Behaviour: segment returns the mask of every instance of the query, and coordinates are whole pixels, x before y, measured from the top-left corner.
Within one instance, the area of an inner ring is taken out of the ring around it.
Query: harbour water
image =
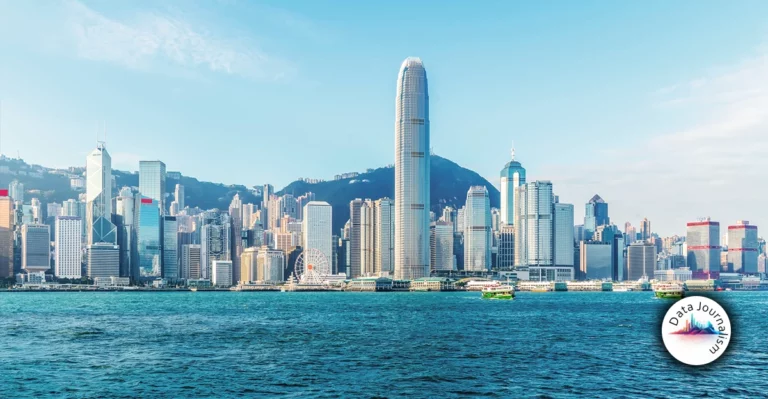
[[[652,292],[608,292],[518,293],[515,301],[489,301],[472,292],[421,293],[121,292],[47,293],[0,293],[0,384],[3,397],[141,398],[164,397],[525,397],[665,397],[688,398],[713,397],[761,397],[768,389],[768,352],[764,343],[768,326],[768,292],[724,292],[708,294],[729,310],[734,336],[726,353],[716,363],[697,368],[681,365],[665,352],[660,336],[661,317],[674,301],[654,299]]]

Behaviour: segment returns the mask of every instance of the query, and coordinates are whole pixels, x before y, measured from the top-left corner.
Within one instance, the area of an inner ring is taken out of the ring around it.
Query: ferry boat
[[[514,287],[507,285],[501,285],[499,286],[491,287],[487,287],[482,289],[482,299],[507,299],[509,300],[514,299]]]
[[[684,297],[684,290],[682,286],[677,284],[657,284],[654,290],[656,298],[669,299],[679,299]]]

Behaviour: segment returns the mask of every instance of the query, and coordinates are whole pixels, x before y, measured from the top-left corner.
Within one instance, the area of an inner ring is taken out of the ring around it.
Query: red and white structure
[[[720,224],[707,218],[706,219],[694,222],[687,223],[687,234],[686,238],[687,250],[687,264],[693,274],[693,278],[716,278],[720,271],[720,254],[722,250],[720,243]],[[714,272],[715,276],[709,274]]]
[[[728,250],[727,261],[729,272],[747,274],[756,274],[758,271],[758,235],[757,226],[751,225],[745,220],[739,220],[733,225],[728,226]]]

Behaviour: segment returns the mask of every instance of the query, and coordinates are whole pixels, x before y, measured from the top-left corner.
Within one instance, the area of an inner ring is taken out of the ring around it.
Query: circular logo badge
[[[699,296],[692,296],[680,300],[670,307],[665,316],[661,329],[664,344],[669,353],[679,361],[686,364],[696,366],[708,364],[717,359],[724,353],[731,339],[731,326],[729,318],[724,309],[712,299]]]

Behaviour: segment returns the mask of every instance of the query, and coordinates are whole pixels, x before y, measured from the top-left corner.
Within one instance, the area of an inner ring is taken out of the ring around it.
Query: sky
[[[280,188],[299,177],[332,179],[334,174],[394,163],[394,109],[397,72],[408,55],[422,58],[429,78],[431,137],[434,152],[477,172],[498,187],[500,170],[509,159],[513,144],[530,180],[551,180],[562,202],[575,203],[577,221],[583,218],[585,204],[596,192],[608,202],[612,223],[638,225],[643,216],[651,220],[654,231],[662,235],[685,234],[685,222],[708,216],[725,226],[741,218],[768,229],[766,174],[768,163],[768,1],[673,1],[378,1],[170,1],[0,0],[0,99],[2,106],[0,152],[48,167],[83,166],[98,137],[105,137],[115,169],[137,170],[139,160],[161,159],[169,170],[210,181],[254,185],[269,182]]]

